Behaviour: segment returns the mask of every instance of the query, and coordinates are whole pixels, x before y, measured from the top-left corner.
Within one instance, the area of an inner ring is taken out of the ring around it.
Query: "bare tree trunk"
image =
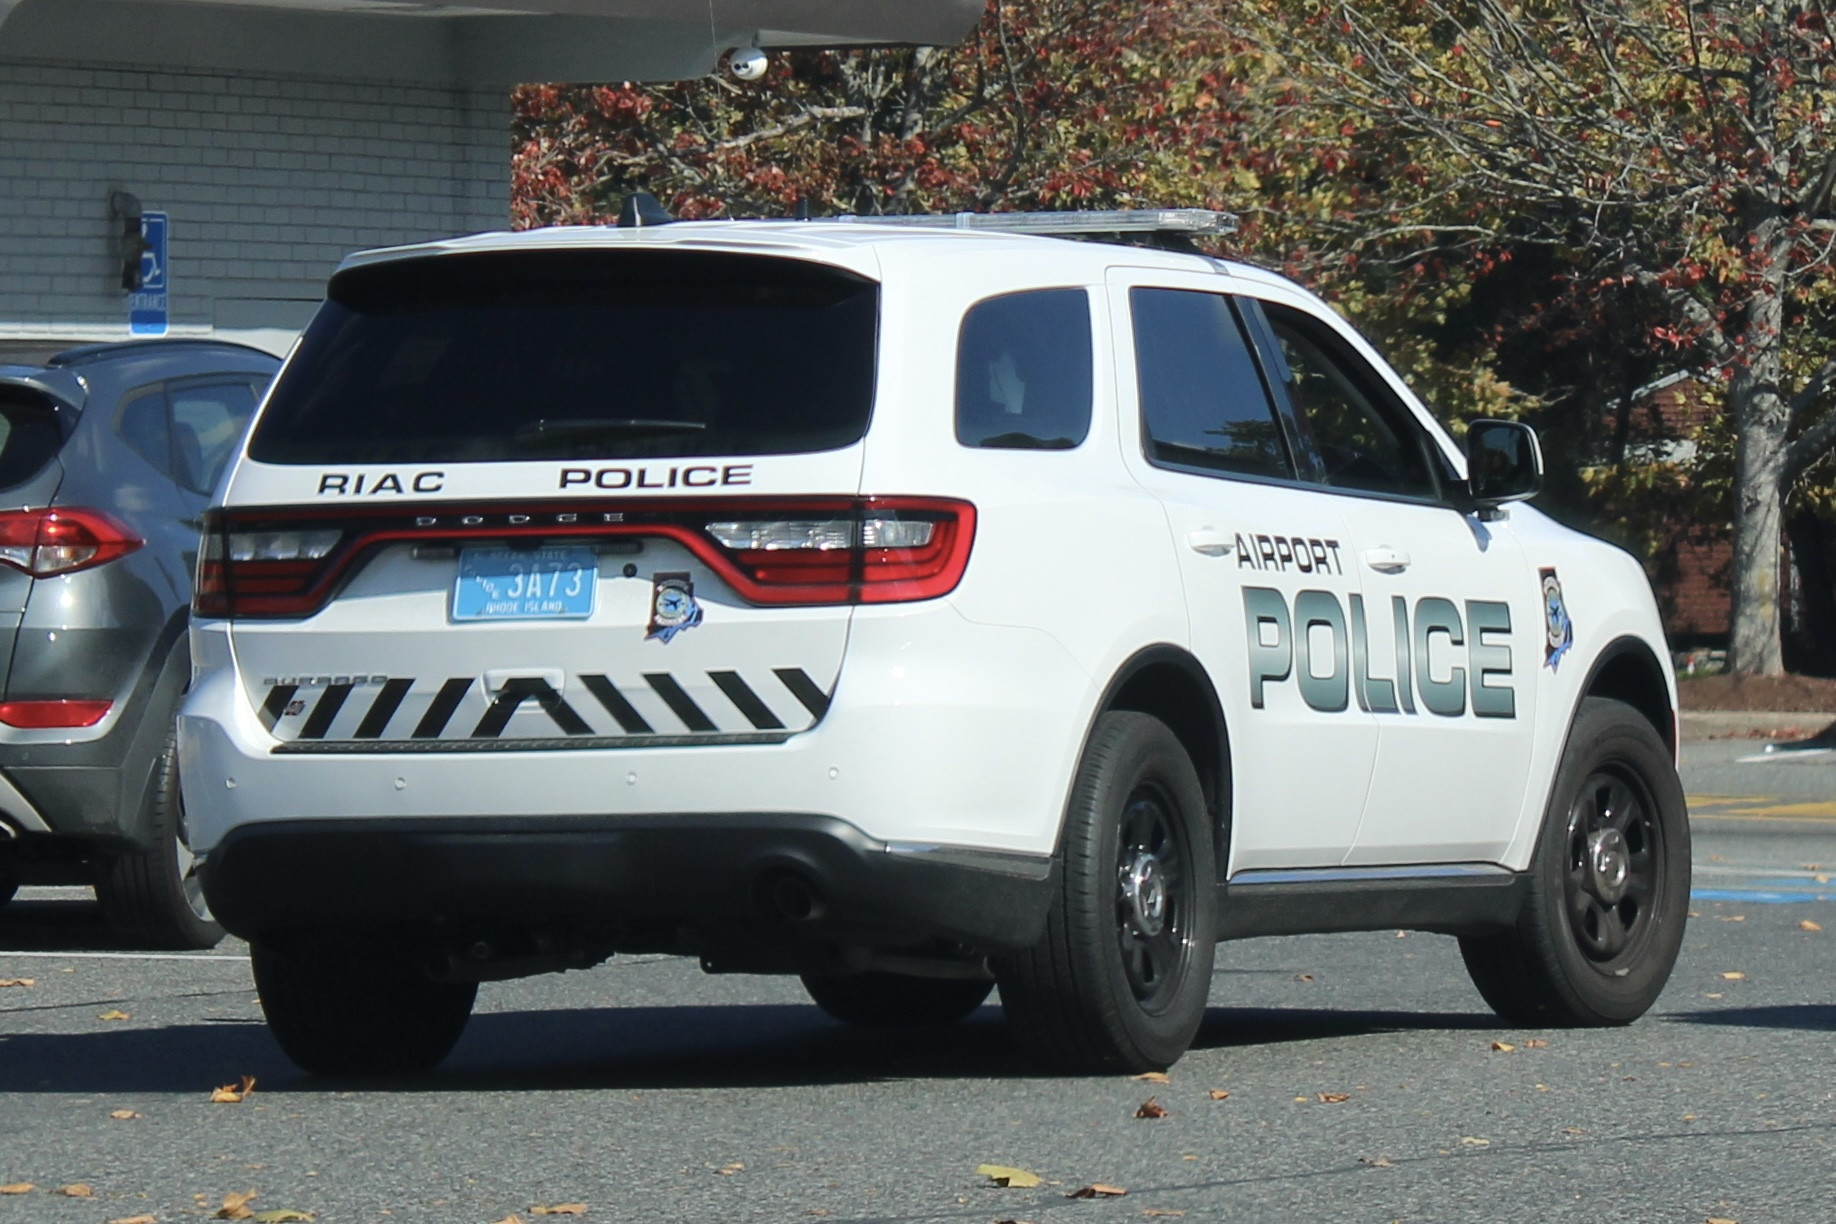
[[[1733,370],[1728,401],[1738,427],[1734,492],[1735,506],[1730,669],[1737,675],[1775,676],[1784,673],[1780,617],[1781,551],[1790,411],[1781,390],[1785,257],[1778,237],[1781,221],[1776,215],[1750,230],[1763,238],[1756,246],[1770,256],[1762,272],[1763,285],[1746,309],[1744,349]]]

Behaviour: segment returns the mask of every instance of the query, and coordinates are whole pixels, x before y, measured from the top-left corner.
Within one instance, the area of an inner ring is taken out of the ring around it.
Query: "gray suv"
[[[192,871],[174,762],[173,719],[190,675],[186,630],[201,511],[279,362],[257,349],[214,341],[162,340],[93,345],[69,350],[38,364],[0,364],[0,906],[9,901],[20,883],[93,883],[109,924],[122,939],[140,946],[202,949],[221,939]]]

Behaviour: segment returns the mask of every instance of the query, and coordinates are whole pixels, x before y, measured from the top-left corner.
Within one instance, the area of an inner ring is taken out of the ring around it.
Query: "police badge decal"
[[[702,620],[702,610],[695,598],[691,574],[684,572],[654,574],[650,620],[646,640],[658,640],[667,645],[677,634],[698,626]]]
[[[1540,573],[1545,625],[1546,665],[1553,671],[1559,669],[1559,662],[1573,644],[1573,626],[1565,605],[1561,584],[1554,568],[1540,568]]]

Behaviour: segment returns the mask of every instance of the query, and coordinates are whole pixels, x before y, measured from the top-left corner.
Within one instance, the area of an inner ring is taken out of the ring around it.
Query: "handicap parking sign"
[[[169,323],[168,298],[168,249],[169,215],[164,212],[145,212],[140,220],[143,243],[141,269],[141,287],[129,295],[129,333],[136,335],[162,336],[167,334]]]

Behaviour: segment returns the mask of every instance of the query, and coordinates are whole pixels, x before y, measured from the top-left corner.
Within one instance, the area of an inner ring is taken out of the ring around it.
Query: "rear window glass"
[[[60,449],[62,441],[55,410],[43,395],[21,387],[0,387],[0,488],[10,488],[26,481],[41,471]]]
[[[795,260],[707,253],[555,251],[443,256],[357,269],[340,275],[269,400],[249,445],[252,458],[270,463],[477,461],[665,457],[812,452],[848,446],[864,436],[872,404],[878,296],[876,284],[840,270]]]
[[[980,302],[967,312],[959,336],[956,390],[956,436],[962,445],[982,448],[1070,449],[1084,441],[1089,429],[1092,407],[1092,340],[1088,297],[1083,289],[1053,289],[1009,294]]]

